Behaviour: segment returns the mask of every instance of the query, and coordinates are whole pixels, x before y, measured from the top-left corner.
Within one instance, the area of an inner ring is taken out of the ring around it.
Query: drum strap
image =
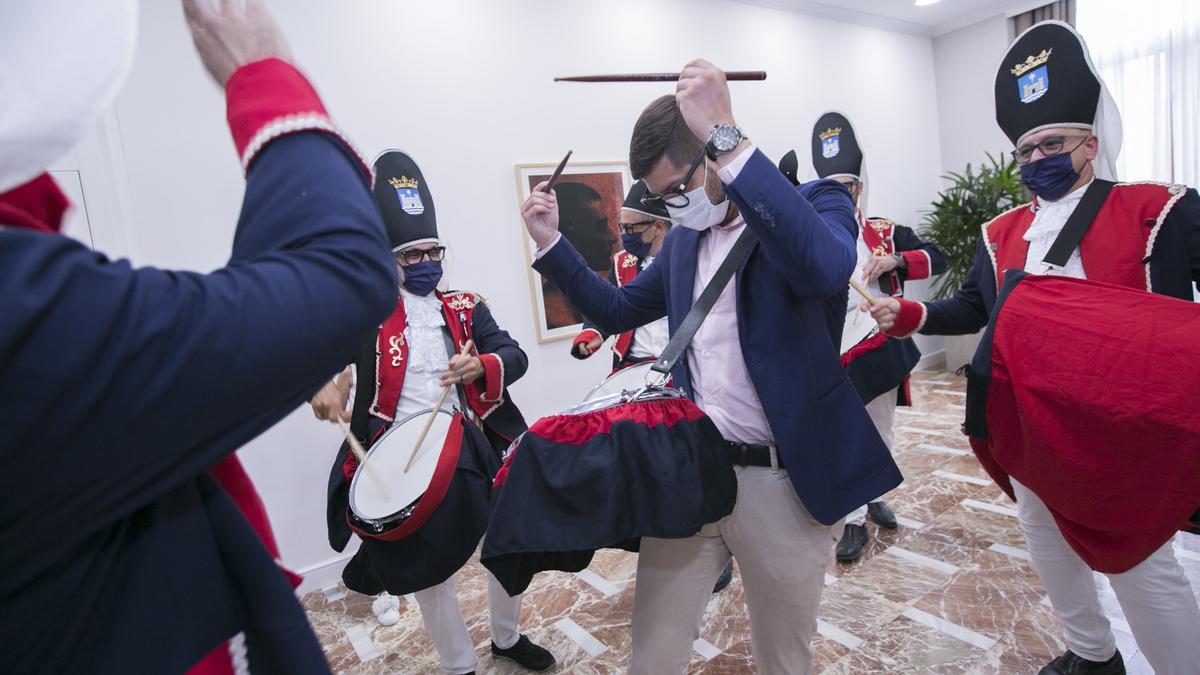
[[[1071,254],[1079,245],[1115,183],[1101,179],[1094,179],[1088,187],[1042,261],[1061,269],[1066,266]]]
[[[669,342],[650,369],[661,374],[669,375],[675,364],[682,355],[724,289],[757,240],[750,228],[747,225],[717,270],[689,311],[670,338]]]

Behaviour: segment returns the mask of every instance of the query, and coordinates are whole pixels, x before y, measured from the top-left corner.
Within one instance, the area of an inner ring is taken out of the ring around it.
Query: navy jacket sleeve
[[[589,318],[585,317],[583,324],[583,330],[593,330],[600,334],[602,340],[606,340],[611,334],[603,330],[594,322]],[[610,271],[609,276],[609,283],[616,287],[618,287],[615,271]]]
[[[761,151],[756,149],[733,182],[725,186],[726,193],[739,208],[748,225],[759,239],[766,259],[784,275],[793,291],[802,298],[826,298],[844,290],[857,262],[856,244],[857,226],[853,204],[845,187],[832,180],[818,180],[795,187]]]
[[[526,373],[529,359],[516,340],[496,322],[488,306],[482,302],[476,305],[472,319],[472,331],[477,351],[482,354],[494,354],[500,358],[503,363],[503,383],[506,388],[517,381]]]
[[[905,226],[896,225],[893,236],[896,252],[914,251],[918,250],[923,251],[930,257],[930,269],[929,276],[934,276],[944,273],[947,267],[947,260],[938,246],[934,243],[921,240],[913,229]],[[898,270],[902,280],[907,280],[906,269]]]
[[[564,236],[533,264],[534,269],[548,277],[568,293],[569,300],[603,331],[609,334],[620,333],[647,324],[666,315],[666,292],[663,271],[667,266],[673,235],[677,231],[674,227],[668,233],[658,260],[640,273],[631,283],[619,288],[597,276]]]
[[[927,312],[925,324],[919,332],[932,335],[959,335],[975,333],[987,325],[991,308],[995,298],[995,279],[991,261],[980,237],[972,266],[963,285],[953,297],[925,303]]]
[[[219,460],[284,417],[350,360],[362,336],[387,315],[395,303],[396,275],[380,219],[358,166],[338,143],[319,133],[300,133],[275,140],[260,153],[251,170],[229,265],[209,274],[133,268],[125,261],[111,262],[64,237],[0,231],[0,310],[0,391],[22,393],[4,396],[0,412],[0,442],[5,470],[0,489],[7,504],[18,510],[37,508],[42,516],[18,521],[41,526],[22,529],[22,546],[59,546],[63,530],[44,523],[69,523],[76,536],[127,516]]]
[[[1187,300],[1193,300],[1193,289],[1200,289],[1200,195],[1192,187],[1169,212],[1156,237],[1149,261],[1152,287],[1155,292]]]

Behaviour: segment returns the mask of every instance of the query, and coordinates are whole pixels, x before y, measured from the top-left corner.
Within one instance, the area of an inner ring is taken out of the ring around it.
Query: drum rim
[[[365,518],[355,510],[354,489],[363,472],[356,470],[347,492],[347,507],[350,514],[357,520],[368,525],[390,525],[406,520],[407,516],[401,517],[401,514],[419,501],[419,497],[396,512],[381,518]],[[392,423],[388,430],[377,439],[368,450],[366,456],[369,462],[372,455],[388,436],[414,418],[435,412],[432,407],[426,409],[420,410]],[[445,414],[453,418],[456,413],[452,410],[441,408],[436,413]]]
[[[611,378],[615,377],[618,373],[630,370],[646,367],[648,371],[652,371],[653,361],[646,361],[638,363],[632,364],[611,373],[604,378],[591,389],[588,392],[580,403],[588,402],[596,392],[602,388]]]

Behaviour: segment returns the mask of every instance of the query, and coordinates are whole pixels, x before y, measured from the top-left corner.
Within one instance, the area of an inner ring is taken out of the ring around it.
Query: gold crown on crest
[[[393,177],[388,181],[395,189],[406,188],[418,188],[418,180],[402,175],[399,179]]]
[[[842,130],[839,126],[836,128],[826,129],[826,131],[820,132],[819,136],[822,141],[826,140],[831,137],[836,136],[841,134]]]
[[[1044,50],[1037,56],[1028,56],[1026,60],[1022,63],[1018,63],[1011,71],[1013,75],[1019,77],[1030,70],[1047,62],[1052,52],[1052,48]]]

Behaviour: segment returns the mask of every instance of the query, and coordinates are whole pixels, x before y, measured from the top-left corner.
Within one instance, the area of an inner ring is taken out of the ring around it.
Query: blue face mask
[[[433,261],[426,260],[402,267],[403,275],[403,280],[402,284],[405,289],[414,295],[423,296],[427,295],[434,291],[441,279],[443,273],[441,261]]]
[[[645,242],[641,233],[622,233],[621,238],[622,247],[626,252],[640,260],[644,260],[649,254],[652,246],[652,242]]]
[[[1021,181],[1034,195],[1049,201],[1056,201],[1065,196],[1080,178],[1080,174],[1074,169],[1071,154],[1064,152],[1020,166]]]

